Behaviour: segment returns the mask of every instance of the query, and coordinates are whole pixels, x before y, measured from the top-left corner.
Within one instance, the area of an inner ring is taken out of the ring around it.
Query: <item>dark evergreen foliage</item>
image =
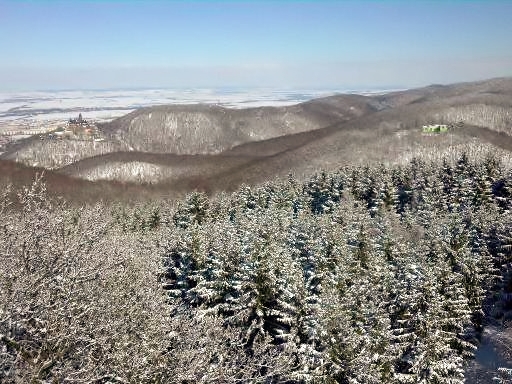
[[[205,299],[187,302],[190,307],[196,303],[199,312],[220,314],[229,325],[238,327],[248,347],[256,335],[270,336],[276,345],[295,351],[298,366],[289,376],[306,381],[316,379],[360,383],[404,382],[449,383],[463,382],[464,362],[471,357],[485,320],[484,303],[492,295],[491,286],[503,293],[493,306],[495,316],[502,317],[509,310],[506,277],[510,251],[503,238],[511,229],[509,179],[498,159],[490,156],[473,161],[464,153],[454,162],[446,158],[436,165],[417,159],[402,167],[350,167],[337,172],[316,174],[299,188],[295,181],[256,188],[245,186],[222,203],[228,207],[198,223],[194,211],[179,210],[181,221],[175,224],[186,229],[181,239],[198,232],[210,239],[198,259],[206,260],[207,268],[190,270],[190,264],[180,264],[181,273],[199,282],[197,286],[183,285],[174,279],[172,290],[186,287]],[[183,249],[176,246],[166,258],[174,261],[176,254],[196,252],[191,248]],[[181,222],[199,224],[193,227],[182,226]],[[167,269],[175,277],[174,267]]]
[[[464,154],[454,161],[447,158],[432,164],[416,158],[407,165],[348,167],[332,173],[321,172],[301,183],[293,178],[256,187],[244,186],[231,195],[221,194],[213,199],[196,191],[175,206],[149,204],[130,208],[118,205],[110,208],[113,217],[102,224],[102,237],[115,232],[117,256],[124,241],[140,236],[140,253],[159,252],[162,270],[158,279],[144,283],[166,292],[168,309],[159,308],[168,315],[169,324],[189,324],[197,328],[197,348],[210,351],[200,358],[183,329],[162,340],[159,362],[160,382],[175,382],[170,373],[167,380],[161,372],[178,372],[181,382],[218,382],[459,383],[464,381],[464,367],[478,344],[478,338],[489,319],[504,323],[512,319],[512,197],[510,172],[492,154],[476,159]],[[6,362],[1,364],[0,380],[15,382],[14,369],[22,370],[26,362],[16,363],[17,333],[11,333],[7,317],[0,319],[0,354]],[[201,375],[187,371],[172,360],[160,359],[173,353],[179,354],[179,348],[189,351],[178,361],[201,360]],[[140,373],[115,374],[130,381],[150,382],[151,370],[140,360]],[[16,234],[5,224],[2,230],[11,237],[1,241],[3,258],[11,254]],[[85,213],[65,209],[66,227],[72,231]],[[49,366],[43,378],[59,380]],[[7,273],[3,273],[0,287],[10,287]],[[0,211],[9,220],[9,207],[3,202]],[[231,377],[216,374],[225,368]],[[0,307],[0,314],[8,313],[10,307]],[[222,336],[218,345],[213,344],[217,333]],[[35,201],[28,198],[26,210]],[[78,236],[77,249],[83,246]],[[34,250],[41,245],[29,243]],[[39,227],[32,232],[42,235]],[[126,268],[122,262],[115,268]]]

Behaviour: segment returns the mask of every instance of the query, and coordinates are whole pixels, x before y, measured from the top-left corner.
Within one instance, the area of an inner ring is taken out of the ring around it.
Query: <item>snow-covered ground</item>
[[[87,91],[44,91],[9,93],[0,93],[0,123],[12,123],[18,120],[24,120],[43,121],[73,118],[80,112],[88,119],[111,119],[125,114],[137,108],[154,105],[171,104],[184,104],[203,103],[216,104],[236,108],[270,105],[274,106],[294,104],[314,98],[334,94],[338,92],[337,90],[278,90],[260,89],[248,91],[207,89],[149,89],[145,90],[109,90]]]
[[[140,107],[169,104],[190,104],[201,103],[214,104],[234,108],[241,108],[263,106],[282,106],[295,104],[316,98],[341,93],[351,93],[372,94],[377,92],[373,91],[354,92],[349,90],[331,89],[309,90],[299,89],[254,89],[250,90],[232,89],[144,89],[142,90],[87,90],[43,91],[0,93],[0,134],[4,131],[31,128],[37,128],[45,125],[63,124],[70,118],[77,117],[80,112],[85,119],[96,121],[107,121],[126,114]],[[386,93],[381,90],[377,93]]]

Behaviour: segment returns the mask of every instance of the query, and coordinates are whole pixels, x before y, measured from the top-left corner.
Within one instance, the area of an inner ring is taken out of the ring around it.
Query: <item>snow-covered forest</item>
[[[474,155],[463,153],[429,162],[417,158],[401,166],[348,166],[332,173],[319,173],[302,182],[292,177],[255,187],[242,186],[237,192],[210,197],[196,191],[179,202],[154,202],[136,206],[99,204],[78,208],[47,195],[42,179],[20,191],[4,190],[0,213],[0,383],[54,382],[73,383],[212,383],[273,382],[300,383],[463,383],[466,364],[471,360],[483,328],[490,321],[506,325],[512,318],[512,172],[492,153]],[[497,382],[511,382],[511,370],[506,367],[496,372]]]

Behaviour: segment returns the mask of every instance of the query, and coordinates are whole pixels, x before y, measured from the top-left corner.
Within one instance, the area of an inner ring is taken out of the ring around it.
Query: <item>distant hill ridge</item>
[[[285,176],[290,173],[306,175],[321,169],[332,170],[344,164],[382,162],[399,162],[421,153],[447,152],[452,147],[468,145],[489,145],[508,151],[512,150],[512,78],[502,78],[470,83],[432,86],[371,96],[349,95],[337,95],[313,100],[292,106],[233,109],[212,105],[177,105],[142,108],[99,127],[107,140],[102,143],[47,142],[29,138],[0,157],[55,169],[62,177],[71,176],[93,181],[106,180],[142,184],[159,191],[171,190],[182,193],[195,189],[210,191],[232,190],[242,183],[261,183],[271,178]],[[421,133],[423,124],[446,124],[452,127],[444,137],[434,137]],[[73,153],[73,161],[63,162],[55,156],[59,153]]]
[[[101,125],[101,129],[111,140],[120,140],[135,151],[182,154],[211,154],[218,153],[244,143],[258,141],[318,129],[340,121],[347,121],[377,110],[371,98],[357,95],[338,95],[290,106],[282,107],[261,107],[242,109],[226,108],[214,105],[173,105],[142,108],[115,120]]]

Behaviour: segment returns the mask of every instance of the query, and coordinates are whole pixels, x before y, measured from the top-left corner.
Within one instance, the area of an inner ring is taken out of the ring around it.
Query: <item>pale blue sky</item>
[[[0,0],[0,90],[28,89],[168,87],[275,87],[363,89],[385,87],[409,87],[434,83],[446,83],[512,75],[512,1],[232,1],[18,1]]]

